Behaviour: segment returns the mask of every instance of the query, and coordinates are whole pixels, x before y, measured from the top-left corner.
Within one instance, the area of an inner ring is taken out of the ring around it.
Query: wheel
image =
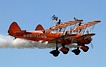
[[[69,48],[65,47],[66,48],[62,48],[59,50],[63,52],[63,54],[67,54],[69,52]]]
[[[82,46],[81,49],[85,52],[87,52],[89,49],[89,47],[87,46]]]
[[[71,51],[76,55],[79,55],[81,51],[79,49],[75,49]]]
[[[49,53],[56,57],[58,56],[60,52],[58,50],[54,50]]]

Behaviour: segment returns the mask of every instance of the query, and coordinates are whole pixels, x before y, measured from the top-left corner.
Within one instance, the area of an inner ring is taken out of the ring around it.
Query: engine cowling
[[[92,39],[91,36],[90,38],[84,39],[77,41],[77,44],[81,46],[85,44],[87,44],[91,43]]]

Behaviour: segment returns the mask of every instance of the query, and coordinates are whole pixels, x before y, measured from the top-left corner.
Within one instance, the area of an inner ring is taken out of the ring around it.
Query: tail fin
[[[44,30],[44,29],[40,23],[35,29],[36,30]]]
[[[16,22],[13,22],[10,26],[8,31],[9,35],[12,35],[10,36],[14,35],[15,32],[20,31],[22,30],[20,28]]]

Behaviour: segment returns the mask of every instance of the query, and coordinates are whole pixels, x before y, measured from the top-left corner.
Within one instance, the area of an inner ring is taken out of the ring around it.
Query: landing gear
[[[81,51],[79,50],[79,46],[78,48],[71,51],[74,53],[76,54],[74,55],[79,55]],[[81,46],[81,49],[85,52],[87,52],[89,49],[89,47],[87,46]]]
[[[87,46],[82,46],[81,49],[85,52],[87,52],[89,49],[89,47]]]
[[[65,47],[63,48],[61,48],[60,51],[62,51],[63,54],[67,54],[69,52],[69,48]]]
[[[75,55],[79,55],[81,51],[79,50],[79,46],[77,49],[72,50],[72,51]]]
[[[53,56],[57,57],[58,56],[60,52],[58,50],[54,50],[50,52]]]
[[[50,54],[51,54],[55,57],[57,57],[59,54],[60,53],[58,49],[57,42],[56,45],[56,49],[51,51]]]
[[[56,57],[58,56],[60,52],[59,52],[58,48],[58,44],[56,42],[56,49],[50,52],[50,54],[51,54]],[[62,48],[60,50],[63,54],[67,54],[69,52],[69,48],[65,47],[65,43],[62,43]]]
[[[62,44],[62,48],[60,50],[63,54],[67,54],[69,52],[69,48],[65,47],[65,42],[63,40]]]

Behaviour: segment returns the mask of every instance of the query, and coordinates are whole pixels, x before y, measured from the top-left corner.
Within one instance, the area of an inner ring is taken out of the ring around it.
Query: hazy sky
[[[83,19],[84,20],[83,22],[85,23],[89,21],[100,20],[101,20],[101,23],[96,25],[94,31],[96,34],[93,38],[92,44],[93,42],[94,47],[93,50],[90,46],[90,50],[87,53],[81,52],[82,53],[78,56],[74,55],[71,51],[67,55],[63,55],[61,52],[57,58],[53,57],[49,52],[54,49],[44,49],[32,48],[34,49],[28,48],[21,49],[13,48],[1,48],[0,51],[0,67],[55,67],[53,66],[60,67],[67,67],[65,66],[72,67],[105,67],[106,65],[106,38],[106,15],[106,0],[0,0],[0,35],[5,35],[5,38],[8,34],[7,32],[10,25],[13,21],[16,21],[22,29],[30,30],[33,31],[38,24],[42,24],[44,27],[45,28],[51,27],[53,24],[51,18],[51,16],[55,14],[55,15],[59,17],[62,21],[63,22],[71,20],[75,17],[79,19]]]

